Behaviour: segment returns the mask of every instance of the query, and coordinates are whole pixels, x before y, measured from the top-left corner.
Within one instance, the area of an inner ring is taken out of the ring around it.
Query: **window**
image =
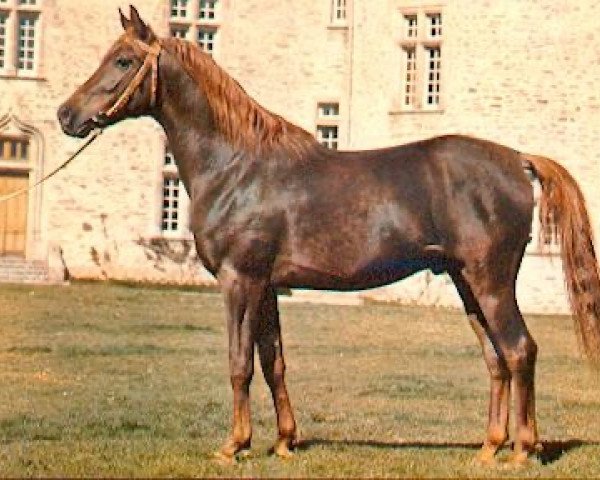
[[[162,232],[175,232],[179,230],[180,224],[179,212],[180,182],[179,178],[173,178],[165,177],[163,180],[163,198],[162,221]]]
[[[40,8],[41,0],[0,0],[0,74],[33,77],[39,75],[40,68],[40,45],[41,35],[40,23],[41,13]]]
[[[216,30],[212,29],[208,29],[201,26],[198,31],[198,36],[197,43],[202,47],[204,51],[210,54],[213,54],[215,47],[216,34]]]
[[[214,20],[216,17],[216,6],[217,0],[200,0],[199,18],[205,20]]]
[[[13,139],[4,137],[0,137],[0,161],[27,161],[28,157],[29,143],[27,139]]]
[[[440,13],[433,14],[427,14],[428,30],[428,34],[430,38],[442,37],[442,18]]]
[[[162,196],[160,225],[160,229],[163,235],[170,236],[185,236],[188,231],[187,213],[189,206],[189,200],[179,176],[174,158],[171,152],[167,150],[165,153],[162,172]]]
[[[171,26],[171,36],[177,38],[186,39],[188,35],[189,27],[181,26]]]
[[[336,150],[338,149],[338,126],[326,126],[318,125],[317,128],[317,139],[320,144],[328,148]]]
[[[174,37],[197,42],[206,52],[212,55],[216,52],[219,24],[220,4],[220,0],[171,0],[170,35]]]
[[[405,85],[404,104],[407,108],[416,105],[416,52],[415,48],[405,48],[406,74]]]
[[[331,0],[331,24],[341,24],[345,25],[347,21],[347,0]]]
[[[318,142],[322,145],[331,149],[338,149],[339,141],[339,103],[335,102],[320,102],[317,106],[317,114],[316,137]]]
[[[405,29],[405,34],[407,38],[416,38],[418,33],[417,24],[418,26],[417,19],[417,15],[411,15],[404,15]]]
[[[18,69],[25,71],[33,71],[35,64],[35,36],[37,20],[37,15],[33,14],[19,14],[18,53]]]
[[[326,118],[330,117],[337,118],[339,115],[339,103],[320,103],[318,106],[318,114],[320,118]]]
[[[187,18],[187,8],[188,0],[171,0],[171,18]]]
[[[440,47],[432,47],[426,48],[428,64],[427,67],[426,94],[425,102],[427,106],[437,106],[440,102],[440,85],[441,55],[441,51]]]
[[[415,111],[430,110],[439,110],[442,106],[442,12],[425,9],[405,11],[401,13],[402,26],[401,31],[401,68],[399,105],[401,110]]]
[[[6,53],[7,31],[7,22],[8,16],[5,12],[0,12],[0,70],[4,69],[6,64]]]

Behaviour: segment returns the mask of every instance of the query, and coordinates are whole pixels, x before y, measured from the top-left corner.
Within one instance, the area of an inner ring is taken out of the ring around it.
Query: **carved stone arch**
[[[45,145],[43,133],[31,122],[24,120],[10,110],[0,117],[0,138],[10,139],[21,138],[27,141],[28,147],[27,159],[23,162],[16,162],[4,161],[0,166],[3,171],[28,175],[27,186],[31,187],[42,178],[44,170],[44,159]],[[43,238],[43,233],[41,228],[43,185],[24,193],[27,197],[27,215],[25,257],[29,259],[41,258],[45,257],[45,249],[42,244]]]

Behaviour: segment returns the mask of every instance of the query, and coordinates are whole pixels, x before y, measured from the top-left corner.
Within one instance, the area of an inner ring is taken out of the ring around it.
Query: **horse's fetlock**
[[[491,446],[495,447],[499,447],[505,443],[508,438],[508,433],[506,428],[500,427],[489,427],[486,442]]]
[[[231,384],[234,389],[239,388],[243,388],[248,387],[251,382],[252,378],[252,372],[246,371],[241,372],[232,374],[230,378]]]

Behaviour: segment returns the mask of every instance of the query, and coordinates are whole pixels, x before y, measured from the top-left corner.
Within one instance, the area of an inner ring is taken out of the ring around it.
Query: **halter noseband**
[[[121,111],[127,104],[144,79],[149,70],[151,70],[151,91],[150,106],[154,107],[156,103],[158,72],[158,59],[162,46],[158,39],[154,40],[152,44],[148,45],[140,40],[125,37],[126,41],[135,49],[139,49],[146,53],[143,63],[125,90],[110,108],[103,112],[99,112],[93,119],[97,124],[100,118],[109,119]]]

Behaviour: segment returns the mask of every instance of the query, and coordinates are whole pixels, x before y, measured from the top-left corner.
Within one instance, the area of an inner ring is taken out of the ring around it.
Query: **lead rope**
[[[26,188],[21,189],[6,195],[0,197],[0,203],[2,203],[31,191],[63,169],[81,153],[95,140],[102,134],[103,130],[99,128],[93,131],[91,137],[80,147],[69,158],[56,168],[50,172],[31,186]]]

